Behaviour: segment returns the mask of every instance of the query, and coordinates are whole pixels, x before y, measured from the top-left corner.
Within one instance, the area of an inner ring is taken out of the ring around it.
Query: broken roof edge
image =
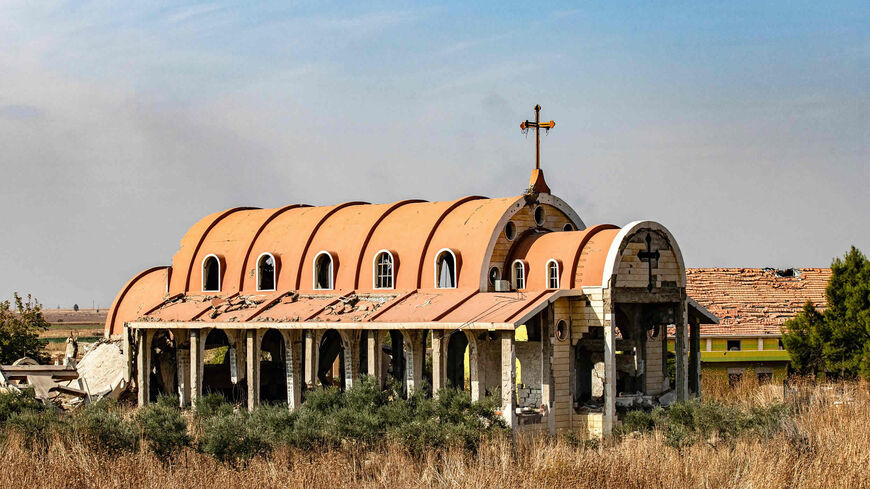
[[[435,329],[451,330],[456,329],[495,330],[513,330],[518,324],[511,323],[473,322],[398,322],[394,323],[364,322],[285,321],[215,322],[191,321],[132,321],[125,323],[126,327],[136,329],[212,329],[216,328],[229,329],[288,329],[292,330],[313,329],[341,329],[380,330],[407,329],[412,330]]]

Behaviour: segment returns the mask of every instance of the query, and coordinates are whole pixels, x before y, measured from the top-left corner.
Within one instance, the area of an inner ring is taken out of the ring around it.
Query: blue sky
[[[0,2],[0,198],[7,232],[0,234],[0,298],[17,291],[34,294],[50,307],[95,301],[106,307],[124,282],[140,269],[169,263],[185,230],[206,213],[238,205],[272,207],[294,202],[327,204],[350,200],[388,202],[410,197],[443,200],[470,194],[503,196],[519,194],[534,163],[533,139],[522,135],[518,127],[537,102],[558,125],[542,142],[542,163],[553,191],[575,207],[587,224],[653,218],[674,231],[689,266],[826,266],[852,244],[870,252],[868,143],[870,136],[870,11],[862,2],[746,2],[444,3],[436,5],[401,3],[266,2],[250,5],[75,2]]]

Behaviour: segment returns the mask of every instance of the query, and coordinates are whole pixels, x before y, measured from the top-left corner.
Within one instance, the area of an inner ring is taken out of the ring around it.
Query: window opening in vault
[[[257,275],[258,281],[257,290],[262,291],[270,291],[275,290],[275,285],[276,279],[275,274],[276,270],[274,257],[270,253],[265,253],[259,257],[257,268]]]
[[[324,289],[328,290],[333,289],[333,261],[331,255],[327,252],[320,252],[315,259],[315,278],[314,289]]]
[[[393,268],[393,259],[392,254],[386,251],[382,251],[377,256],[375,266],[375,288],[382,289],[386,289],[393,288],[394,275]]]
[[[449,251],[444,249],[438,256],[436,264],[436,270],[437,288],[452,288],[456,287],[456,265],[454,255]]]
[[[559,267],[558,263],[554,260],[550,260],[547,264],[547,268],[548,286],[549,289],[558,289],[560,285],[559,282]]]
[[[213,255],[209,255],[204,259],[202,272],[203,278],[202,283],[203,285],[202,290],[205,292],[220,292],[220,264],[218,258]]]
[[[514,288],[518,290],[525,288],[525,267],[522,261],[516,260],[513,265]]]

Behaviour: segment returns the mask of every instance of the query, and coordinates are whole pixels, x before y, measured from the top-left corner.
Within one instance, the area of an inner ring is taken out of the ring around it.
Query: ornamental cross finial
[[[539,130],[542,128],[548,131],[555,126],[555,122],[552,120],[548,122],[541,123],[539,119],[539,113],[541,109],[541,105],[536,105],[534,109],[535,111],[535,120],[534,122],[527,120],[521,124],[521,128],[524,132],[533,127],[535,131],[536,151],[536,164],[535,169],[540,170],[540,145]]]
[[[647,251],[640,251],[638,254],[638,258],[642,261],[648,261],[648,266],[649,280],[647,288],[650,293],[655,285],[655,283],[652,272],[653,265],[652,261],[653,259],[657,260],[660,258],[660,254],[658,250],[651,250],[651,243],[652,239],[649,231],[645,239]]]

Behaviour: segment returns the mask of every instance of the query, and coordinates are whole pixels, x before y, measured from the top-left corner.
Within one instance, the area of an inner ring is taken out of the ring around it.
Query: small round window
[[[568,336],[568,329],[567,324],[565,320],[560,320],[556,326],[555,336],[557,340],[562,341],[567,340]]]
[[[566,223],[563,227],[563,231],[573,231],[574,229],[573,225],[570,223]]]
[[[491,286],[495,286],[496,281],[499,280],[500,276],[500,271],[498,267],[492,267],[489,271],[488,279],[489,281],[489,285]]]
[[[509,222],[506,224],[504,232],[506,237],[509,241],[511,241],[515,238],[516,234],[516,228],[515,224],[511,221],[507,221]]]
[[[543,226],[545,221],[544,222],[545,217],[544,210],[542,206],[539,206],[535,208],[534,213],[534,219],[537,225],[539,226]]]

